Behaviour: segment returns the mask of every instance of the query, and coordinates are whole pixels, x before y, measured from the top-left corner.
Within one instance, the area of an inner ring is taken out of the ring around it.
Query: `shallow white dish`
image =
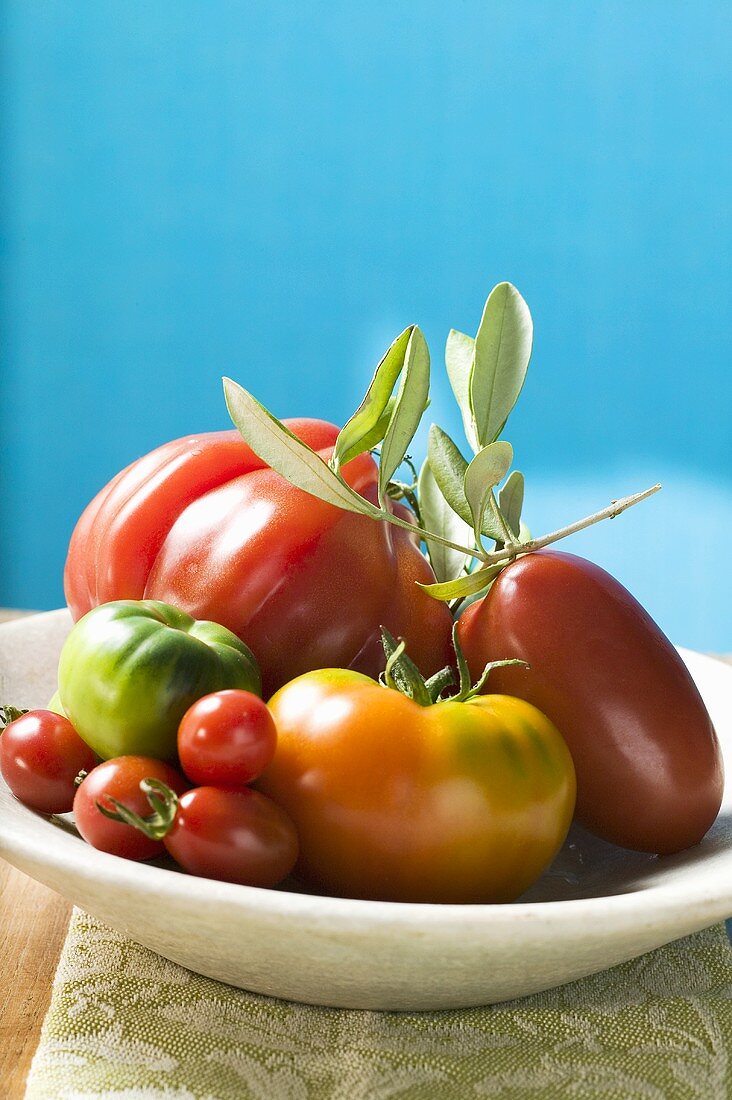
[[[700,846],[680,855],[661,859],[623,851],[575,829],[554,865],[518,904],[497,906],[436,906],[366,902],[308,895],[287,890],[269,891],[198,879],[158,866],[133,863],[95,851],[77,837],[17,803],[0,778],[0,856],[105,922],[172,960],[201,973],[262,994],[332,1006],[375,1009],[434,1009],[487,1004],[549,988],[606,968],[732,915],[732,667],[694,653],[682,651],[715,721],[726,758],[728,780],[722,815]],[[57,658],[71,622],[66,611],[56,611],[0,625],[0,702],[29,707],[46,705],[55,689]]]

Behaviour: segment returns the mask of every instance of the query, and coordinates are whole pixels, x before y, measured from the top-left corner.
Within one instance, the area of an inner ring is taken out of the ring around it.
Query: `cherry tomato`
[[[716,818],[723,793],[723,766],[720,748],[706,706],[678,653],[641,605],[609,574],[586,560],[562,552],[543,551],[523,556],[502,571],[483,600],[471,605],[459,619],[459,639],[474,676],[489,661],[507,657],[524,659],[531,668],[496,668],[489,678],[489,690],[510,693],[534,703],[556,723],[570,747],[577,774],[577,819],[603,838],[629,848],[668,854],[698,843]]]
[[[197,785],[235,789],[243,787],[259,776],[274,756],[277,738],[276,727],[266,704],[253,693],[233,689],[220,691],[202,697],[189,708],[181,721],[178,732],[178,751],[181,767],[190,780]]]
[[[64,813],[71,810],[76,792],[75,780],[79,773],[93,769],[97,760],[93,752],[79,736],[67,718],[49,710],[34,710],[25,714],[8,724],[0,738],[0,770],[10,790],[25,805],[46,814]]]
[[[352,667],[375,677],[385,666],[379,631],[382,624],[409,641],[411,656],[428,676],[449,662],[452,620],[446,605],[429,597],[415,582],[430,583],[436,578],[411,532],[337,508],[293,487],[254,455],[236,430],[191,436],[167,443],[120,472],[85,509],[71,538],[65,571],[65,595],[75,620],[98,604],[119,599],[151,599],[167,602],[198,619],[211,620],[230,629],[251,647],[261,668],[265,697],[303,671],[324,667]],[[286,420],[289,429],[326,459],[330,457],[339,429],[321,420]],[[355,490],[373,502],[377,497],[378,469],[369,453],[346,463],[341,472]],[[408,514],[401,504],[389,504],[396,514]]]
[[[123,756],[103,762],[93,769],[77,789],[73,804],[76,825],[83,838],[94,847],[103,851],[133,860],[144,860],[160,854],[163,850],[162,842],[151,839],[130,825],[109,819],[98,810],[97,802],[105,803],[106,798],[111,796],[142,817],[150,814],[150,806],[146,797],[140,789],[142,779],[153,778],[165,783],[180,795],[188,788],[184,779],[175,769],[160,760],[141,756]]]
[[[296,830],[288,816],[270,799],[255,790],[227,791],[207,786],[192,789],[181,796],[172,829],[164,838],[164,843],[170,855],[184,868],[192,874],[251,886],[270,887],[281,881],[292,869],[297,859],[298,845]]]
[[[457,903],[511,901],[521,894],[551,861],[564,841],[574,810],[575,780],[571,757],[559,732],[538,710],[521,700],[493,695],[466,702],[443,701],[427,707],[356,672],[331,669],[307,673],[284,687],[269,701],[278,732],[277,753],[257,784],[289,813],[298,831],[301,854],[297,873],[310,885],[326,893],[380,900]]]

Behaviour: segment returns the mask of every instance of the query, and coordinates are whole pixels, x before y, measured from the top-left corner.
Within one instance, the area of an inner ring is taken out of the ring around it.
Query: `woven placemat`
[[[158,1100],[397,1100],[463,1100],[467,1097],[550,1100],[577,1097],[613,1100],[727,1100],[732,1094],[732,948],[722,924],[602,973],[539,995],[491,1007],[456,1011],[406,1014],[336,1010],[294,1004],[249,994],[195,974],[165,960],[76,909],[58,967],[51,1002],[29,1078],[26,1100]]]

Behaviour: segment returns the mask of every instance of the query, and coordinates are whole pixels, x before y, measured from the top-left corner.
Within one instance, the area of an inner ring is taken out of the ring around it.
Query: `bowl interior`
[[[521,898],[519,903],[545,903],[625,895],[678,881],[678,876],[693,869],[716,868],[720,858],[732,860],[732,668],[705,656],[684,650],[680,651],[702,691],[720,737],[726,762],[727,776],[723,806],[719,818],[700,845],[672,857],[663,857],[628,851],[594,837],[575,824],[555,861]],[[71,624],[67,610],[59,610],[0,625],[0,701],[30,707],[46,705],[55,690],[58,654]],[[0,776],[0,790],[11,815],[24,820],[38,838],[58,837],[59,829],[20,805],[11,797]],[[280,892],[309,893],[293,878],[280,885]],[[61,843],[71,839],[83,844],[76,836],[71,815],[66,815],[68,834]],[[174,863],[163,858],[157,865],[175,871]]]

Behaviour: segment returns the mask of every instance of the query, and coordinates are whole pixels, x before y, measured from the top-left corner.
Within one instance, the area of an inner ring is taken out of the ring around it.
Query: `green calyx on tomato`
[[[83,739],[103,760],[130,754],[170,760],[175,757],[178,725],[188,708],[202,696],[227,688],[240,688],[260,695],[261,682],[257,664],[250,650],[236,635],[216,623],[197,620],[173,607],[154,600],[124,600],[103,604],[87,613],[73,628],[63,647],[59,664],[59,693],[62,709]]]
[[[9,704],[0,706],[0,732],[9,724],[28,712],[26,709],[18,708]]]
[[[400,692],[421,706],[429,706],[440,702],[446,689],[454,684],[455,676],[453,668],[448,665],[426,680],[406,651],[406,643],[403,639],[398,641],[382,626],[382,643],[386,658],[386,668],[379,678],[381,685]],[[468,665],[460,644],[457,623],[453,630],[453,646],[455,653],[459,679],[457,692],[447,697],[451,703],[467,703],[480,696],[493,669],[510,666],[529,666],[521,659],[501,659],[488,662],[477,680],[473,683]]]
[[[96,802],[96,808],[102,816],[122,826],[130,826],[148,842],[155,843],[162,841],[170,856],[189,873],[250,886],[273,887],[293,869],[298,853],[298,840],[294,825],[280,807],[262,793],[247,787],[235,791],[208,786],[194,787],[179,795],[166,783],[151,777],[140,781],[136,794],[146,797],[152,813],[145,818],[116,798],[106,795]]]
[[[178,796],[174,790],[162,781],[149,777],[140,782],[139,787],[149,802],[152,813],[144,818],[112,796],[107,795],[104,800],[98,800],[96,806],[100,813],[111,820],[120,822],[132,826],[151,840],[160,841],[169,833],[174,823],[178,805]]]

